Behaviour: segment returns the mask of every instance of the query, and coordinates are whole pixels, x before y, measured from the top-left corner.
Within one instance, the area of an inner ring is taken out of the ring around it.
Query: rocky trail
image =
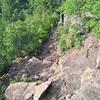
[[[24,74],[32,75],[37,74],[35,75],[39,74],[38,75],[42,73],[43,71],[47,70],[49,71],[50,66],[51,66],[55,63],[56,65],[59,60],[59,55],[57,49],[58,51],[57,46],[57,36],[56,32],[51,31],[53,32],[49,33],[49,38],[45,44],[44,43],[43,48],[41,54],[40,53],[38,57],[34,57],[34,56],[30,58],[30,56],[26,56],[23,58],[18,58],[13,61],[14,62],[14,66],[16,67],[11,67],[9,70],[8,74],[13,76],[16,75],[14,76],[18,75],[20,76]]]
[[[16,64],[12,67],[10,69],[6,76],[9,78],[19,77],[34,77],[33,82],[29,83],[15,83],[15,85],[10,85],[7,89],[5,93],[6,97],[10,100],[12,99],[10,98],[14,98],[13,100],[60,100],[100,100],[100,91],[97,90],[99,89],[100,89],[99,83],[100,81],[100,72],[99,74],[100,69],[96,68],[97,51],[98,52],[100,52],[100,46],[98,45],[99,41],[92,33],[87,34],[87,38],[83,41],[83,47],[79,48],[81,49],[73,48],[66,53],[65,55],[61,56],[58,49],[57,44],[57,33],[55,32],[51,32],[50,35],[48,42],[44,45],[43,50],[43,51],[39,57],[37,58],[34,57],[30,58],[26,56],[27,57],[23,58]],[[35,86],[38,84],[40,86]],[[36,87],[35,91],[34,88],[34,87]],[[49,86],[50,84],[50,88],[48,88]],[[92,97],[92,93],[94,93],[93,95]],[[88,93],[87,91],[88,88]],[[45,91],[48,90],[47,92]],[[24,90],[24,94],[23,92]],[[45,92],[45,96],[44,94]]]

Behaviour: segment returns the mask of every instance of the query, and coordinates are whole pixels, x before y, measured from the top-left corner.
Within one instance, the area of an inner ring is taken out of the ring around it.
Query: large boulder
[[[81,87],[80,91],[82,96],[84,100],[100,100],[100,84],[98,84],[95,82],[88,82],[83,85]]]
[[[72,96],[71,100],[100,100],[100,72],[98,68],[97,70],[95,69],[87,68],[83,73],[81,76],[81,81],[82,83],[80,88],[77,93],[76,93]]]
[[[12,84],[9,86],[8,87],[5,92],[5,96],[7,100],[32,100],[30,99],[35,100],[40,100],[45,94],[47,90],[51,84],[51,82],[49,81],[42,83],[38,85],[36,82],[27,83],[25,82],[19,82]],[[32,99],[33,98],[35,99]]]
[[[12,84],[9,86],[8,87],[5,92],[5,96],[7,100],[27,100],[34,94],[36,83],[31,82],[33,83],[19,82],[17,83]]]

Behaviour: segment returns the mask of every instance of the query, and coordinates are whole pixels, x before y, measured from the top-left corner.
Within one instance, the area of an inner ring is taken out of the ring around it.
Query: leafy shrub
[[[4,94],[6,87],[0,80],[0,100],[4,100]]]
[[[61,34],[59,38],[59,46],[61,50],[62,53],[66,53],[64,52],[66,51],[72,47],[72,42],[70,37],[66,34]]]
[[[62,52],[65,52],[69,49],[74,46],[74,47],[79,48],[81,47],[82,42],[85,38],[85,35],[82,34],[78,32],[78,30],[80,26],[77,24],[69,24],[62,26],[58,26],[58,30],[57,30],[59,34],[58,35],[58,43],[60,48]]]
[[[100,37],[100,20],[98,20],[95,18],[83,18],[83,28],[85,32],[91,32],[95,34],[99,39]]]
[[[5,28],[9,22],[5,21],[4,19],[0,18],[0,74],[3,70],[5,62],[6,64],[7,62],[7,60],[5,56],[5,49],[3,41],[3,34],[5,30]]]
[[[92,33],[96,33],[94,34],[98,37],[96,38],[100,38],[100,22],[99,20],[92,30],[94,32]]]
[[[75,16],[79,17],[81,20],[79,21],[82,21],[78,23],[80,24],[81,22],[82,26],[80,30],[80,25],[77,24],[77,23],[73,25],[74,24],[65,23],[67,24],[66,26],[62,26],[62,28],[58,27],[59,28],[58,30],[60,34],[59,35],[60,39],[57,40],[60,42],[60,47],[63,48],[65,49],[63,50],[69,50],[65,48],[67,48],[65,41],[65,37],[67,36],[67,38],[66,39],[69,40],[68,38],[70,38],[71,42],[70,41],[68,42],[72,44],[72,46],[78,47],[76,48],[80,48],[82,40],[86,39],[85,38],[85,35],[81,35],[84,33],[90,32],[95,34],[99,39],[100,37],[100,12],[99,14],[100,10],[100,4],[99,0],[65,0],[59,9],[60,12],[65,12],[65,13],[69,18]],[[65,35],[62,35],[63,34]]]
[[[58,35],[58,42],[59,48],[60,48],[62,53],[63,53],[72,47],[72,42],[70,36],[68,34],[68,25],[64,25],[66,26],[59,26],[57,27]]]
[[[2,40],[3,46],[0,52],[2,56],[0,60],[1,60],[0,65],[0,69],[2,72],[3,67],[10,62],[17,57],[18,57],[25,54],[26,53],[31,52],[29,51],[33,51],[35,55],[37,53],[38,53],[42,45],[43,41],[45,41],[48,37],[48,33],[52,26],[53,26],[53,21],[54,23],[57,19],[58,18],[56,14],[54,14],[51,16],[49,16],[47,12],[42,13],[44,14],[37,14],[39,13],[32,15],[31,15],[27,17],[26,17],[25,21],[23,21],[19,20],[13,23],[8,24],[4,31],[2,36]]]
[[[67,15],[71,16],[76,15],[82,15],[82,13],[86,12],[90,12],[92,14],[96,17],[97,15],[99,18],[100,14],[99,12],[100,10],[100,6],[99,8],[100,4],[99,0],[65,0],[65,1],[59,9],[62,11],[65,11]]]
[[[71,36],[71,39],[74,47],[75,45],[76,48],[80,48],[82,44],[82,42],[85,38],[85,35],[81,34],[84,32],[82,31],[84,30],[80,29],[80,24],[76,24],[78,23],[75,24],[71,24],[69,28],[70,31],[69,32]]]
[[[33,50],[34,53],[40,52],[39,51],[42,46],[42,42],[48,38],[48,33],[51,28],[52,27],[57,25],[58,16],[56,13],[56,11],[60,5],[61,5],[60,0],[52,0],[54,1],[48,0],[14,0],[16,1],[10,0],[2,0],[4,1],[0,1],[0,72],[3,70],[4,66],[10,62],[17,57],[23,55],[23,53],[26,53],[32,50]]]
[[[83,4],[79,10],[82,11],[80,13],[86,12],[87,11],[91,13],[91,15],[92,13],[94,17],[100,17],[100,12],[99,14],[100,10],[100,1],[98,0],[79,0],[83,2]]]
[[[61,7],[59,7],[59,10],[62,11],[66,12],[67,16],[79,15],[81,7],[83,6],[84,2],[84,0],[65,0]]]
[[[74,45],[76,48],[80,48],[82,46],[82,42],[85,38],[85,35],[75,34],[72,35],[72,40]]]

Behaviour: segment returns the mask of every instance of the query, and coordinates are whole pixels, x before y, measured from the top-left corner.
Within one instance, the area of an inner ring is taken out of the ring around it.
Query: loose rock
[[[7,100],[27,100],[34,94],[34,90],[36,85],[36,83],[32,82],[33,83],[19,82],[18,83],[12,84],[7,88],[5,92],[5,96]]]
[[[47,82],[41,84],[35,87],[34,100],[40,100],[45,94],[47,90],[51,84],[51,81],[47,81]]]

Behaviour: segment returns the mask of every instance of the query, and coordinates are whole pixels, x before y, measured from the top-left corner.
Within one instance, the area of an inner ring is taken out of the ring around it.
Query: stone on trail
[[[41,61],[35,57],[33,56],[32,58],[28,60],[28,64],[32,64],[32,65],[36,64],[41,63]]]
[[[48,82],[45,82],[35,87],[34,100],[41,100],[41,99],[45,94],[51,84],[51,81],[46,81]]]

